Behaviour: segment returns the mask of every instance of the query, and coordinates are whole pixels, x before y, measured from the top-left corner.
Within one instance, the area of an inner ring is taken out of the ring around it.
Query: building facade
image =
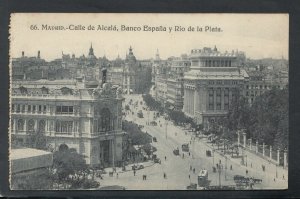
[[[190,58],[191,62],[191,71],[184,73],[184,105],[183,110],[186,115],[193,118],[199,124],[204,124],[204,128],[208,126],[210,122],[214,122],[217,118],[225,116],[228,111],[229,107],[233,100],[237,100],[240,95],[242,95],[245,82],[245,78],[247,78],[247,74],[245,70],[240,69],[237,63],[237,55],[234,51],[230,52],[220,53],[215,46],[214,50],[210,48],[197,49],[191,50]]]
[[[86,164],[107,166],[117,164],[122,161],[122,142],[124,134],[122,131],[122,88],[112,87],[107,82],[95,88],[86,88],[84,84],[76,81],[44,81],[16,81],[12,83],[11,98],[11,126],[10,131],[14,142],[22,146],[31,146],[35,147],[38,143],[40,148],[45,148],[57,151],[60,145],[65,144],[70,148],[74,148],[79,153],[85,156]],[[32,141],[35,137],[40,137],[33,142]]]

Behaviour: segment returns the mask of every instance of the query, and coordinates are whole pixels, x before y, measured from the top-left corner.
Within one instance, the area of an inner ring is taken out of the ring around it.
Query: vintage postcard
[[[289,56],[288,52],[289,14],[152,14],[80,13],[15,13],[10,15],[10,127],[9,131],[10,157],[10,189],[15,190],[222,190],[263,190],[288,188],[288,157],[289,115],[288,108]]]

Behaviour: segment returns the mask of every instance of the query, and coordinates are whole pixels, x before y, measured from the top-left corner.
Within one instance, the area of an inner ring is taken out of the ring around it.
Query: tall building
[[[111,86],[105,80],[103,85],[99,83],[97,87],[89,86],[88,89],[84,83],[73,80],[62,80],[50,81],[46,80],[32,81],[14,81],[12,85],[11,100],[11,128],[10,130],[14,144],[29,147],[56,150],[62,145],[66,145],[70,148],[74,148],[79,153],[85,156],[86,164],[107,166],[111,165],[120,164],[122,160],[123,137],[125,134],[122,130],[122,88]]]
[[[136,90],[137,82],[137,76],[136,72],[138,68],[138,63],[135,56],[134,55],[132,49],[132,48],[130,45],[129,52],[126,56],[125,63],[125,65],[123,71],[123,88],[126,93],[127,91],[127,94],[134,93],[138,90]]]
[[[186,115],[192,117],[199,124],[203,124],[206,128],[210,122],[214,122],[219,117],[223,117],[227,112],[232,101],[237,98],[242,94],[245,80],[248,76],[245,70],[239,68],[237,60],[237,54],[235,51],[222,53],[218,51],[216,47],[213,49],[205,47],[206,48],[191,50],[190,58],[191,62],[191,71],[184,73],[184,105],[183,110]]]

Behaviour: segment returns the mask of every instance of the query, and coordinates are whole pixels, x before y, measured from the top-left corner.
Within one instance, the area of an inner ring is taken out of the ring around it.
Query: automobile
[[[161,163],[161,160],[159,158],[155,158],[154,161],[154,163]]]
[[[189,144],[183,144],[182,147],[182,151],[189,152]]]
[[[142,164],[136,164],[138,165],[133,165],[132,168],[132,170],[139,170],[144,168],[144,165]]]
[[[153,142],[157,142],[157,138],[155,137],[153,137]]]
[[[139,110],[137,114],[137,115],[139,118],[143,118],[143,114],[142,110]]]
[[[173,151],[174,155],[179,155],[179,149],[174,149]]]
[[[154,126],[157,126],[157,122],[155,121],[151,121],[150,124]]]

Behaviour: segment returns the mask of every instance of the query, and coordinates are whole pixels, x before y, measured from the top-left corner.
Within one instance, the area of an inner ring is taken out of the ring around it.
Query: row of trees
[[[288,88],[282,89],[278,89],[274,88],[271,90],[266,92],[260,96],[256,97],[254,103],[250,106],[246,98],[242,97],[238,100],[233,102],[229,110],[227,117],[217,120],[215,124],[211,128],[219,128],[213,130],[217,133],[223,132],[223,136],[233,137],[236,131],[241,129],[245,129],[247,136],[266,143],[267,145],[271,145],[276,148],[280,148],[282,149],[288,146],[288,112],[289,105],[288,100]]]
[[[154,99],[150,94],[145,94],[147,95],[143,95],[143,99],[148,107],[152,110],[155,110],[161,113],[166,113],[169,117],[169,119],[173,121],[176,125],[181,125],[190,124],[192,128],[200,128],[203,126],[196,125],[196,124],[192,118],[185,115],[182,111],[178,110],[172,110],[168,109],[168,105],[165,106],[165,107],[159,102]]]
[[[161,103],[157,101],[149,94],[146,94],[142,96],[144,101],[148,107],[152,110],[155,110],[161,113],[165,112],[164,111],[164,107]]]
[[[122,126],[123,130],[128,133],[128,137],[131,141],[131,144],[134,145],[144,145],[152,142],[152,138],[149,134],[142,132],[142,131],[137,124],[130,122],[126,121],[123,121]]]

